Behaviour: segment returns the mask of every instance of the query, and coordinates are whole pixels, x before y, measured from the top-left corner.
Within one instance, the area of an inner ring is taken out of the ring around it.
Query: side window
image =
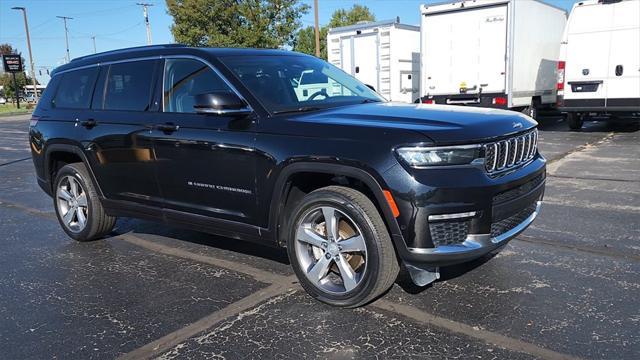
[[[146,60],[142,61],[136,61],[114,64],[109,67],[104,103],[104,110],[144,111],[148,110],[149,106],[152,89],[152,80],[155,67],[155,60]]]
[[[191,59],[167,59],[165,63],[164,88],[164,112],[194,113],[195,97],[197,95],[209,93],[217,91],[231,91],[228,85],[207,65],[197,60]]]
[[[60,84],[58,85],[56,93],[51,103],[53,108],[80,109],[88,109],[90,104],[92,93],[98,70],[97,66],[89,68],[71,71],[61,74]]]

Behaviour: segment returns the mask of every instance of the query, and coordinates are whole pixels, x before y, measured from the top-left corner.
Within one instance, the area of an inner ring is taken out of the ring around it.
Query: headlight
[[[476,159],[480,157],[480,146],[474,145],[466,146],[436,147],[402,147],[395,150],[400,158],[408,164],[413,167],[443,166],[452,165],[463,165],[472,163]]]

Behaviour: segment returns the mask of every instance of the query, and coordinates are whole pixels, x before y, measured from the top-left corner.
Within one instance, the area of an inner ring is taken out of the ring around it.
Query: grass
[[[20,114],[24,114],[29,113],[33,110],[31,109],[27,109],[27,104],[20,103],[20,109],[16,108],[15,104],[11,103],[7,103],[5,104],[0,104],[0,115],[13,113]]]

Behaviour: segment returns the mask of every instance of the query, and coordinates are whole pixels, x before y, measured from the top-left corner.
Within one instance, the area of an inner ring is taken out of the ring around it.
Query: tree
[[[8,73],[3,73],[0,77],[0,84],[3,88],[3,92],[5,97],[10,98],[15,98],[16,88],[14,83],[12,74]],[[16,75],[16,81],[17,85],[18,93],[22,93],[22,90],[25,85],[32,83],[31,78],[27,76],[24,72],[17,72]],[[22,55],[16,51],[10,44],[5,43],[0,45],[0,55],[15,54]],[[25,63],[24,58],[21,56],[23,67]]]
[[[309,7],[305,4],[301,4],[298,0],[166,0],[168,12],[174,19],[174,23],[171,28],[172,34],[177,42],[193,46],[228,47],[279,48],[293,43],[296,32],[301,26],[300,18],[307,12]]]
[[[359,22],[368,22],[375,21],[375,16],[371,12],[368,7],[355,4],[350,10],[339,9],[334,12],[328,26],[332,28],[353,25]]]
[[[328,25],[320,28],[320,58],[327,59],[326,39],[327,37],[328,29],[356,24],[360,22],[368,22],[375,21],[375,17],[368,7],[354,4],[350,10],[340,9],[334,11]],[[310,26],[298,31],[293,49],[300,52],[315,55],[315,34],[314,27]]]

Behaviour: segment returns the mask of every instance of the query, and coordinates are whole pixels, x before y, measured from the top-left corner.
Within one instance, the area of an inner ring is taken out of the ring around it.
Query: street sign
[[[22,60],[20,55],[15,55],[9,54],[11,55],[3,55],[2,57],[3,59],[4,71],[10,73],[15,73],[22,72],[23,68],[22,67]]]

